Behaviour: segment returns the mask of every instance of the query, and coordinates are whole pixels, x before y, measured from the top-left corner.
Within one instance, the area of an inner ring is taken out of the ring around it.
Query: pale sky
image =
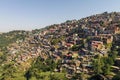
[[[0,0],[0,32],[5,32],[13,30],[26,30],[39,29],[46,26],[53,24],[62,23],[60,22],[65,22],[66,20],[70,20],[77,19],[77,20],[81,18],[95,14],[102,13],[106,11],[109,12],[114,12],[112,11],[120,12],[120,0]]]

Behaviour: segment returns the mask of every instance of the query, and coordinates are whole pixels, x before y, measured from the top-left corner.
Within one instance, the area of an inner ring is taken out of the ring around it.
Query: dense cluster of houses
[[[50,58],[54,60],[55,61],[61,61],[61,64],[56,67],[55,71],[57,72],[61,72],[64,70],[66,70],[68,74],[69,75],[65,75],[69,78],[71,78],[72,74],[79,73],[83,73],[81,72],[88,73],[88,74],[93,72],[92,67],[92,65],[91,65],[94,58],[99,54],[102,56],[107,56],[107,53],[110,49],[112,43],[114,39],[114,35],[120,33],[120,26],[118,22],[120,21],[120,14],[114,13],[107,14],[106,12],[100,15],[99,14],[79,20],[66,21],[65,23],[52,25],[42,31],[34,33],[34,31],[30,32],[28,36],[24,41],[19,40],[15,43],[10,45],[8,48],[9,54],[8,61],[16,61],[16,64],[18,64],[26,61],[31,58],[35,58],[39,56],[40,56],[45,59]]]

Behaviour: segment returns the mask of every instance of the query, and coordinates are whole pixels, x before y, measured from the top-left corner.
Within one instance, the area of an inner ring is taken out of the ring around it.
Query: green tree
[[[103,70],[103,74],[106,75],[110,73],[110,65],[109,64],[105,64],[105,66],[101,69]]]
[[[96,74],[99,74],[103,72],[102,69],[102,68],[104,65],[104,63],[100,56],[101,55],[98,55],[98,59],[95,59],[93,62],[93,68]]]

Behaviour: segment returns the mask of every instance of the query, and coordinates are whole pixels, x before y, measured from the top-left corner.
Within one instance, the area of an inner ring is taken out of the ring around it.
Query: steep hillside
[[[6,47],[10,44],[15,42],[15,41],[24,39],[26,37],[27,33],[28,32],[22,31],[10,31],[12,32],[4,33],[0,34],[0,48]]]
[[[120,13],[118,12],[114,12],[110,13],[104,12],[105,13],[95,15],[77,20],[69,20],[65,22],[60,24],[56,24],[48,26],[45,28],[41,29],[37,29],[30,32],[20,31],[15,31],[7,33],[1,34],[0,37],[1,57],[1,61],[0,59],[1,64],[0,79],[5,80],[41,80],[69,80],[78,79],[83,80],[87,79],[89,80],[96,79],[96,77],[102,80],[104,79],[102,78],[109,79],[115,79],[118,74],[119,76],[120,70],[120,64],[119,66],[120,60],[119,58],[120,54],[120,43],[119,45],[120,37]]]

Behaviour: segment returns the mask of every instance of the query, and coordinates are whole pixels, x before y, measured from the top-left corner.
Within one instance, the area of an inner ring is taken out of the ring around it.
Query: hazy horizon
[[[119,6],[120,1],[118,0],[115,1],[111,0],[99,0],[101,1],[95,0],[89,0],[91,1],[83,0],[69,0],[71,1],[65,0],[50,0],[52,1],[44,0],[1,0],[0,3],[0,32],[6,32],[14,30],[26,30],[39,29],[52,24],[56,24],[64,22],[67,20],[71,20],[76,19],[76,20],[92,15],[102,13],[107,11],[108,12],[120,12],[120,4]]]

